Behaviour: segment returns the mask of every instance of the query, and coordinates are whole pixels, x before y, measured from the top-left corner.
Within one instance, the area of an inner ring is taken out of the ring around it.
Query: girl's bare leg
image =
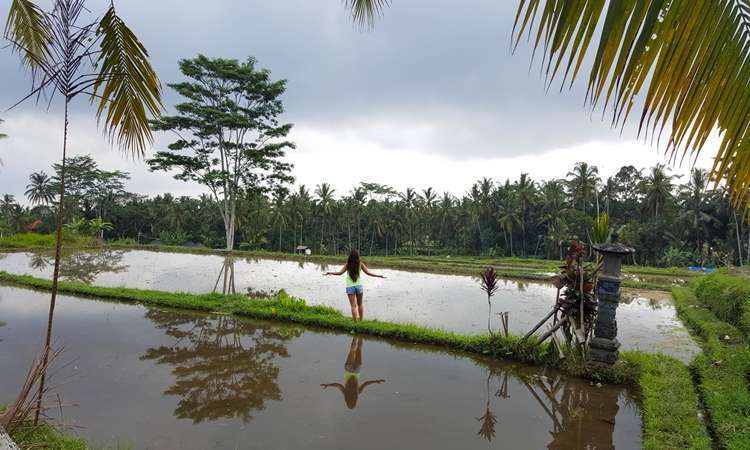
[[[353,294],[347,294],[350,304],[352,317],[353,321],[357,321],[358,319],[357,297],[357,295]]]
[[[358,307],[359,321],[363,320],[364,316],[363,294],[364,293],[357,293],[356,296],[356,302]]]

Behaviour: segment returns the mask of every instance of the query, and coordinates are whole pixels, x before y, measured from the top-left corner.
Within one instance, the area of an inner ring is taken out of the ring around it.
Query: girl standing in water
[[[324,276],[347,274],[346,281],[346,292],[351,308],[352,319],[355,321],[359,320],[363,320],[364,316],[363,295],[363,288],[361,280],[361,271],[372,277],[385,278],[384,276],[375,274],[369,271],[367,266],[360,260],[359,254],[356,250],[352,250],[348,258],[347,262],[339,272],[325,272]]]

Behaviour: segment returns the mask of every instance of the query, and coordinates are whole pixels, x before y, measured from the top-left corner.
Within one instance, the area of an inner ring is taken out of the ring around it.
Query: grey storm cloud
[[[165,84],[181,79],[176,61],[199,54],[243,59],[252,55],[276,77],[289,80],[285,101],[287,120],[295,124],[334,133],[342,129],[385,147],[404,146],[452,158],[517,156],[521,154],[538,153],[594,140],[613,140],[619,137],[599,115],[590,115],[583,104],[583,83],[578,83],[571,91],[557,92],[558,83],[547,93],[537,65],[529,69],[530,46],[522,43],[515,55],[510,52],[510,35],[517,2],[490,0],[393,0],[373,30],[359,30],[351,22],[341,0],[223,0],[201,1],[179,0],[117,0],[115,6],[146,45],[165,88],[167,107],[178,100]],[[0,105],[11,105],[28,87],[27,75],[18,68],[17,57],[6,48],[0,55],[3,78]],[[108,0],[89,0],[91,8],[106,7]],[[0,17],[6,18],[8,2],[2,3]],[[75,109],[87,108],[85,101],[79,101]],[[31,110],[28,104],[19,111]]]

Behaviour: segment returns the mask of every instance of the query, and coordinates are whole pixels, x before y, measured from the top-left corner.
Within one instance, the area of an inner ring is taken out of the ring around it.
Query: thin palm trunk
[[[64,107],[64,130],[62,156],[62,160],[60,174],[59,201],[56,222],[56,233],[54,265],[51,296],[48,317],[43,358],[43,366],[47,366],[51,341],[54,311],[56,303],[61,257],[63,211],[65,187],[65,173],[66,163],[67,141],[69,122],[68,111],[69,99],[66,97]],[[38,423],[46,378],[46,369],[41,375],[34,421],[35,426]]]
[[[743,258],[741,245],[740,230],[739,223],[738,223],[736,211],[735,210],[733,215],[735,221],[736,235],[738,252],[739,264],[741,266],[743,266]]]

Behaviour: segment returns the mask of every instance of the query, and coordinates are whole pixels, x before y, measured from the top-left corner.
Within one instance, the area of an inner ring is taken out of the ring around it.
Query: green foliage
[[[55,234],[19,233],[0,238],[0,249],[47,249],[54,248],[55,242]],[[63,232],[63,245],[73,247],[83,247],[95,245],[95,241],[89,236],[84,236],[69,232]]]
[[[714,180],[727,182],[737,206],[750,200],[746,193],[750,184],[750,173],[747,169],[747,159],[750,148],[745,110],[750,106],[750,89],[746,81],[750,63],[748,4],[742,0],[708,0],[684,2],[643,0],[603,2],[598,0],[570,2],[547,0],[520,0],[513,33],[516,46],[524,36],[533,37],[533,47],[542,52],[541,65],[549,86],[556,77],[561,79],[561,89],[576,79],[584,65],[590,65],[587,84],[586,101],[594,108],[602,103],[611,113],[613,127],[625,124],[635,105],[641,105],[639,131],[657,136],[666,128],[667,151],[675,159],[700,152],[713,132],[718,128],[721,138],[712,173]],[[649,201],[655,215],[659,214],[659,194]]]
[[[100,218],[96,218],[89,220],[78,218],[64,225],[64,228],[77,235],[84,236],[97,236],[106,231],[112,230],[112,224],[108,222],[104,221]]]
[[[609,216],[606,212],[601,214],[593,220],[592,231],[592,239],[594,243],[604,243],[609,241],[611,235],[609,221]]]
[[[107,133],[116,140],[121,148],[134,154],[142,154],[152,139],[148,122],[149,118],[158,116],[162,107],[159,81],[149,62],[146,50],[117,14],[113,4],[102,17],[89,22],[82,15],[90,12],[85,6],[85,0],[64,1],[54,0],[51,13],[44,11],[29,0],[15,0],[11,3],[4,36],[20,54],[24,65],[31,68],[32,74],[39,83],[35,83],[31,94],[23,100],[47,90],[57,91],[63,98],[66,104],[80,95],[88,96],[92,101],[98,101],[97,116]]]
[[[713,313],[720,319],[739,327],[745,335],[750,336],[750,279],[740,276],[732,276],[721,273],[714,273],[699,279],[695,283],[695,292],[699,301],[710,308]]]
[[[199,57],[181,60],[179,64],[181,72],[192,80],[168,85],[186,100],[176,106],[179,115],[162,117],[152,122],[153,130],[177,132],[179,138],[169,145],[169,150],[159,151],[148,161],[151,170],[176,171],[175,179],[199,183],[209,189],[221,213],[225,227],[227,249],[234,249],[234,244],[238,199],[248,193],[257,193],[280,189],[293,178],[289,175],[292,166],[283,160],[286,149],[295,147],[293,143],[285,139],[291,129],[292,124],[279,124],[278,119],[283,112],[283,106],[280,98],[286,88],[286,80],[272,81],[268,70],[256,68],[256,60],[250,57],[244,62],[230,59]]]
[[[736,449],[748,448],[750,441],[750,348],[737,328],[721,320],[704,306],[690,289],[681,288],[673,291],[679,315],[691,329],[700,337],[704,352],[697,357],[691,365],[701,397],[708,410],[709,426],[716,437],[719,448]],[[704,287],[704,296],[713,291],[713,287]],[[716,278],[708,280],[710,284],[716,283]]]
[[[86,450],[90,448],[84,439],[64,434],[47,423],[42,423],[36,426],[30,425],[19,428],[12,436],[14,440],[22,450],[42,448],[52,450]]]

